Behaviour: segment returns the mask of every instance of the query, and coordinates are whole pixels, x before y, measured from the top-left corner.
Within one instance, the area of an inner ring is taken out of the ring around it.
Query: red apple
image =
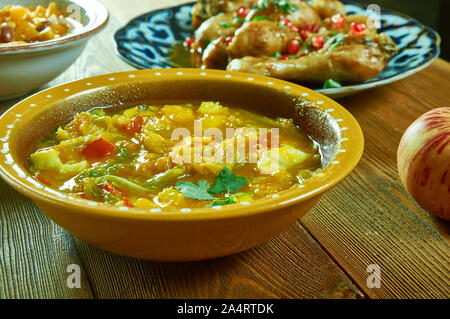
[[[450,220],[450,107],[443,107],[434,109],[424,114],[411,124],[404,134],[400,142],[397,154],[397,163],[401,181],[411,196],[416,200],[418,204],[431,213],[446,220]]]

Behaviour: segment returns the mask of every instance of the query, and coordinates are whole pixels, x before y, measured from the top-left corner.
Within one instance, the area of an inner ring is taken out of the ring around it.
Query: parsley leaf
[[[242,177],[238,177],[227,168],[224,168],[217,177],[212,188],[209,183],[203,180],[200,180],[195,184],[191,182],[179,181],[175,184],[175,189],[179,190],[186,198],[201,200],[213,200],[213,202],[205,207],[222,206],[236,203],[235,197],[246,195],[250,193],[229,194],[239,190],[248,182],[246,178]],[[217,198],[210,194],[221,194],[225,193],[223,198]]]
[[[264,20],[273,21],[273,20],[265,16],[257,16],[251,19],[253,20],[250,21],[260,21]]]
[[[118,151],[119,151],[117,155],[116,161],[120,163],[121,162],[128,161],[132,161],[136,159],[139,155],[139,153],[129,154],[126,148],[118,146]]]
[[[207,193],[210,188],[210,184],[205,181],[201,180],[200,180],[195,184],[191,182],[182,181],[178,181],[175,185],[175,189],[179,190],[186,198],[188,198],[200,200],[213,200],[218,199]]]
[[[291,4],[289,0],[273,0],[273,3],[279,7],[285,14],[289,14],[293,12],[295,12],[299,10],[297,6],[292,4]]]
[[[212,203],[204,207],[211,207],[218,206],[222,206],[236,203],[233,197],[226,197],[226,198],[218,200],[213,201]]]
[[[323,89],[324,88],[338,88],[342,86],[339,82],[335,81],[331,78],[327,80],[324,83]]]
[[[276,52],[274,56],[272,57],[275,59],[277,59],[283,56],[280,52]]]
[[[225,192],[237,192],[248,182],[246,178],[242,177],[238,177],[234,174],[227,168],[225,167],[218,175],[215,182],[213,186],[208,192],[215,194],[219,194]]]
[[[334,49],[339,45],[344,42],[344,34],[340,33],[338,33],[330,38],[325,42],[325,46],[329,46],[328,51],[332,51]]]
[[[232,24],[228,24],[227,20],[225,19],[220,22],[222,23],[220,23],[223,28],[233,28],[236,27]]]

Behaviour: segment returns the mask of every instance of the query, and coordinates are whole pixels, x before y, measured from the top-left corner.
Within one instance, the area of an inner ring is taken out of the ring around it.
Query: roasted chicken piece
[[[225,38],[221,37],[211,42],[204,51],[202,58],[202,63],[206,68],[213,69],[226,69],[228,62],[227,44]]]
[[[233,39],[228,45],[228,52],[231,58],[238,58],[246,56],[261,57],[269,57],[273,56],[278,52],[282,52],[286,47],[287,41],[297,35],[288,28],[283,28],[276,22],[265,20],[255,21],[244,24],[241,28],[237,30]]]
[[[346,11],[345,7],[343,3],[337,0],[312,0],[311,5],[316,11],[320,16],[322,18],[332,17],[332,16],[336,14],[340,14],[345,15]]]
[[[383,34],[375,36],[372,40],[374,45],[366,45],[359,42],[365,42],[364,37],[354,38],[350,38],[343,44],[332,49],[328,46],[318,51],[299,58],[288,60],[280,60],[256,58],[248,56],[240,59],[234,59],[228,65],[227,70],[245,72],[270,76],[286,80],[309,82],[317,82],[322,83],[330,78],[340,82],[355,82],[364,81],[377,76],[384,68],[387,62],[396,48],[395,43],[388,37]]]
[[[274,77],[286,80],[308,82],[323,82],[331,78],[340,82],[354,82],[363,81],[376,76],[385,66],[385,61],[383,53],[379,48],[362,45],[345,45],[331,52],[316,52],[297,59],[282,61],[257,58],[247,56],[241,59],[232,60],[228,65],[227,70],[251,73]]]
[[[202,24],[202,22],[213,16],[221,12],[225,13],[234,12],[241,6],[247,7],[251,7],[257,0],[199,0],[194,6],[192,10],[192,24],[195,30]]]
[[[238,27],[240,27],[241,23],[235,23],[234,17],[234,13],[230,12],[230,13],[221,14],[211,17],[201,24],[201,25],[195,32],[195,41],[199,42],[201,47],[205,47],[212,41],[220,37],[225,37],[232,36]]]
[[[324,82],[330,79],[341,82],[355,82],[364,81],[377,76],[385,67],[388,61],[398,49],[393,40],[385,34],[378,34],[376,29],[366,15],[346,15],[345,5],[337,0],[313,0],[309,2],[301,0],[264,0],[254,1],[198,0],[196,12],[202,12],[202,18],[209,18],[195,31],[195,42],[190,48],[192,56],[196,56],[199,67],[222,69],[260,74],[300,82]]]

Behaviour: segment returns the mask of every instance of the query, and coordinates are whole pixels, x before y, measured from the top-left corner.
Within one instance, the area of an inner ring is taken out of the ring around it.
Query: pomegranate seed
[[[339,28],[343,25],[345,21],[345,17],[341,14],[336,14],[332,16],[331,21],[334,27],[335,28]]]
[[[278,60],[289,60],[289,57],[286,55],[284,55],[280,57],[279,56]]]
[[[353,22],[351,25],[351,31],[353,35],[360,35],[364,34],[367,28],[365,24],[363,23]]]
[[[299,34],[300,34],[301,39],[304,41],[309,37],[310,33],[308,30],[301,30]]]
[[[312,45],[315,49],[319,50],[323,48],[325,42],[322,36],[318,35],[317,35],[312,38]]]
[[[238,17],[244,19],[248,14],[250,10],[250,9],[244,6],[242,6],[237,9],[237,13]]]
[[[320,29],[321,25],[316,23],[316,24],[311,25],[309,28],[309,30],[313,33],[317,33]]]
[[[291,28],[293,25],[292,21],[288,20],[290,19],[285,19],[284,21],[284,25],[289,28]]]
[[[295,54],[299,51],[300,45],[299,39],[293,38],[289,40],[287,44],[286,51],[287,54]]]
[[[195,38],[193,37],[190,37],[186,38],[185,42],[185,46],[189,48],[190,49],[192,45],[195,41]]]

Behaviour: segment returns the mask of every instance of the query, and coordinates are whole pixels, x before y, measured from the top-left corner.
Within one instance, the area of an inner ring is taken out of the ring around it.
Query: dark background
[[[448,40],[450,36],[450,0],[357,0],[357,2],[372,4],[377,4],[381,7],[395,10],[406,14],[417,19],[424,24],[438,31],[442,38],[441,47],[441,57],[449,61],[450,59],[450,50]]]

